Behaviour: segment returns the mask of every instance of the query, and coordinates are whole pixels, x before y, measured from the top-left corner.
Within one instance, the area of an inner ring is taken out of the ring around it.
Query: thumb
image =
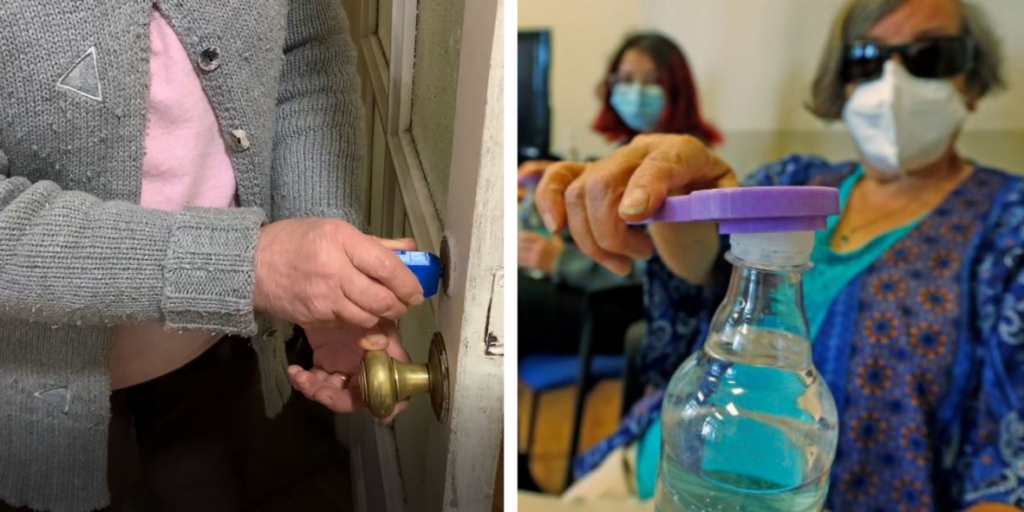
[[[681,190],[687,193],[694,190],[727,186],[736,181],[731,168],[697,140],[690,137],[682,137],[673,140],[673,144],[659,147],[646,156],[628,182],[619,209],[620,216],[627,221],[637,221],[647,219],[660,209],[671,191]]]
[[[400,251],[415,251],[417,247],[416,241],[410,238],[392,239],[382,238],[374,236],[370,236],[375,240],[386,248],[391,250]]]

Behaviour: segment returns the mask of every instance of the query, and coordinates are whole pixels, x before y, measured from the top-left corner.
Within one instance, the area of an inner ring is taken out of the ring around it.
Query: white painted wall
[[[518,26],[520,30],[549,29],[552,33],[552,74],[551,78],[552,138],[552,151],[567,154],[575,148],[582,157],[607,154],[611,146],[589,128],[599,110],[600,102],[595,89],[604,76],[608,62],[626,32],[642,28],[643,0],[518,0]]]
[[[553,148],[565,147],[564,130],[587,130],[599,106],[592,90],[612,52],[624,33],[641,28],[663,31],[683,46],[697,79],[704,115],[723,131],[727,139],[720,152],[742,175],[763,163],[794,152],[813,153],[836,159],[854,157],[854,148],[841,123],[825,125],[803,108],[831,21],[845,0],[663,0],[595,1],[593,9],[580,9],[580,1],[520,0],[520,27],[550,26],[553,31],[553,106],[558,113],[553,126]],[[1003,41],[1009,90],[982,102],[978,111],[967,123],[961,144],[962,152],[980,162],[1024,173],[1024,29],[1024,0],[985,0],[978,2],[986,10]],[[604,155],[609,147],[576,135],[584,155]],[[612,10],[602,9],[608,2],[617,6]]]

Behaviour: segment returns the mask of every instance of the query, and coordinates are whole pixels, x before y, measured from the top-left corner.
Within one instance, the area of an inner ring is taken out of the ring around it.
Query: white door
[[[403,343],[415,363],[426,362],[429,342],[436,331],[444,340],[448,359],[450,399],[448,421],[439,423],[426,396],[415,397],[407,410],[386,428],[364,413],[346,420],[357,510],[364,512],[491,511],[501,448],[503,417],[503,311],[502,224],[503,88],[502,0],[351,0],[346,2],[358,47],[367,109],[369,216],[373,233],[387,237],[412,236],[423,250],[445,255],[447,286],[430,302],[412,310],[399,324]]]

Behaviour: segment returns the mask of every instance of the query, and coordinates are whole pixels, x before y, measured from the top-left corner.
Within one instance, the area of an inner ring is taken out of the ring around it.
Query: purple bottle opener
[[[747,187],[696,191],[687,195],[668,198],[661,209],[649,219],[631,224],[643,224],[673,222],[716,221],[722,234],[737,234],[767,232],[814,231],[826,229],[828,216],[840,214],[838,189],[828,187],[800,186],[768,186],[764,187]]]

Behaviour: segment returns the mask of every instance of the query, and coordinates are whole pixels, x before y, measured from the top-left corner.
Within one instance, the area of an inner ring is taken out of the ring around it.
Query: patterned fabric
[[[1024,182],[996,171],[980,167],[916,228],[842,289],[814,341],[814,360],[836,399],[841,423],[839,446],[832,470],[828,508],[837,512],[899,510],[928,511],[959,510],[981,501],[1007,503],[1024,508],[1024,351],[1018,349],[1024,339]],[[647,297],[651,337],[644,349],[648,382],[663,386],[681,360],[699,346],[721,292],[695,288],[674,277],[657,258],[648,265]],[[852,164],[832,165],[814,158],[791,157],[758,171],[746,184],[769,185],[837,185],[853,168]],[[577,475],[585,474],[610,449],[635,441],[660,409],[661,392],[656,392],[630,413],[622,428],[577,460]],[[727,279],[723,268],[716,281]]]

